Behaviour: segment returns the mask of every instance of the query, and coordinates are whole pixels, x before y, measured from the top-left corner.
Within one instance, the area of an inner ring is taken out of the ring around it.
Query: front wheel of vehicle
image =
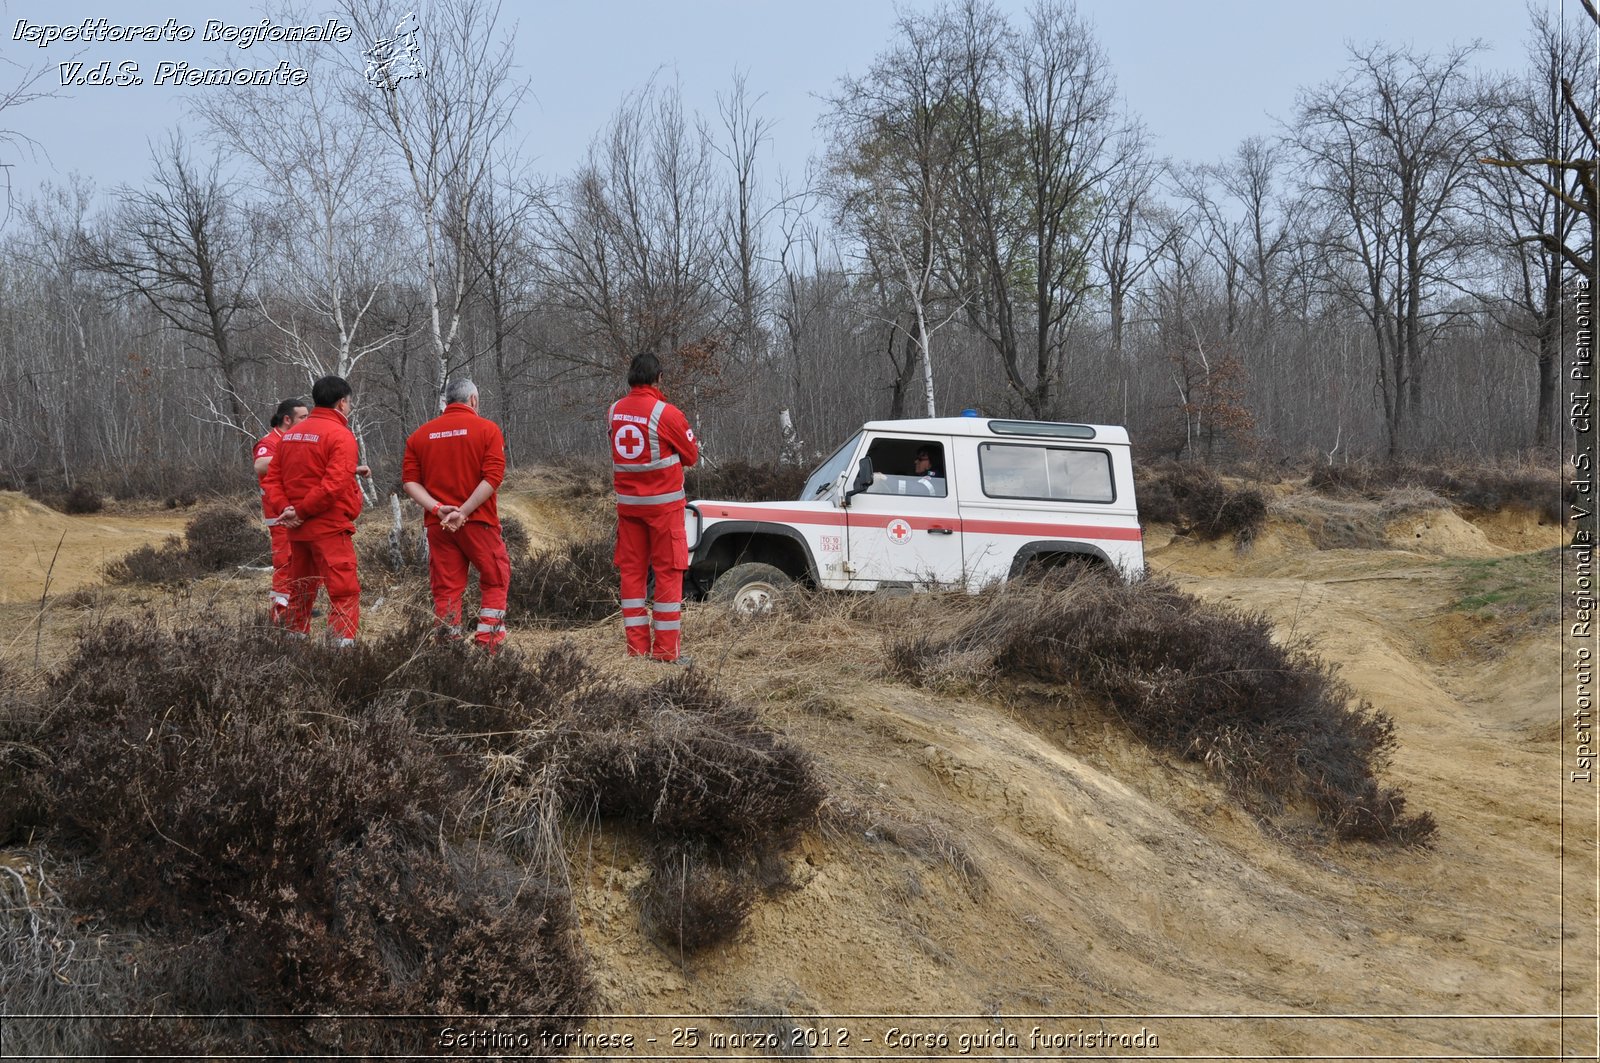
[[[793,588],[793,581],[781,570],[770,564],[751,562],[734,566],[720,575],[713,584],[709,597],[711,601],[727,604],[738,614],[746,617],[772,614]]]

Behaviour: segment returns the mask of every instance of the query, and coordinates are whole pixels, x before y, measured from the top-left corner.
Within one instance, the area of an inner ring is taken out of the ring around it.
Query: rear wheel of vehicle
[[[751,562],[734,566],[720,575],[711,587],[710,600],[730,605],[735,612],[745,617],[771,614],[792,589],[793,583],[789,576],[774,566],[763,563]]]
[[[1093,555],[1072,553],[1035,554],[1025,562],[1015,578],[1024,581],[1036,582],[1047,581],[1059,584],[1071,583],[1081,579],[1111,581],[1114,575],[1114,569]]]

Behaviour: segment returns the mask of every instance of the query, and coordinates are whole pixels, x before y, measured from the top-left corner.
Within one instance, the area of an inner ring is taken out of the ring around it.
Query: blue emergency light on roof
[[[976,408],[969,407],[964,409],[960,415],[964,417],[975,418],[981,416],[980,411]]]
[[[1057,422],[992,420],[987,423],[991,431],[999,435],[1007,435],[1083,439],[1092,439],[1096,437],[1096,429],[1089,425]]]

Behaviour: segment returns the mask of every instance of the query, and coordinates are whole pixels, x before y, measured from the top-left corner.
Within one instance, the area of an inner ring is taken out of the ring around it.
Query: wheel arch
[[[703,599],[719,575],[738,564],[748,562],[760,562],[773,565],[796,582],[815,587],[817,583],[817,570],[813,552],[803,535],[790,526],[773,522],[726,520],[704,527],[690,560],[689,580]]]
[[[1068,540],[1038,540],[1024,544],[1018,548],[1011,564],[1008,578],[1015,578],[1029,565],[1035,563],[1053,564],[1052,558],[1071,558],[1105,566],[1108,571],[1117,572],[1116,564],[1101,548],[1087,542]]]

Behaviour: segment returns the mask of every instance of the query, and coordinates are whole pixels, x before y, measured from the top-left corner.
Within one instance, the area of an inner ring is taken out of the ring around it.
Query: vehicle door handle
[[[950,535],[954,533],[954,529],[938,526],[934,526],[927,529],[929,534],[935,534]]]

